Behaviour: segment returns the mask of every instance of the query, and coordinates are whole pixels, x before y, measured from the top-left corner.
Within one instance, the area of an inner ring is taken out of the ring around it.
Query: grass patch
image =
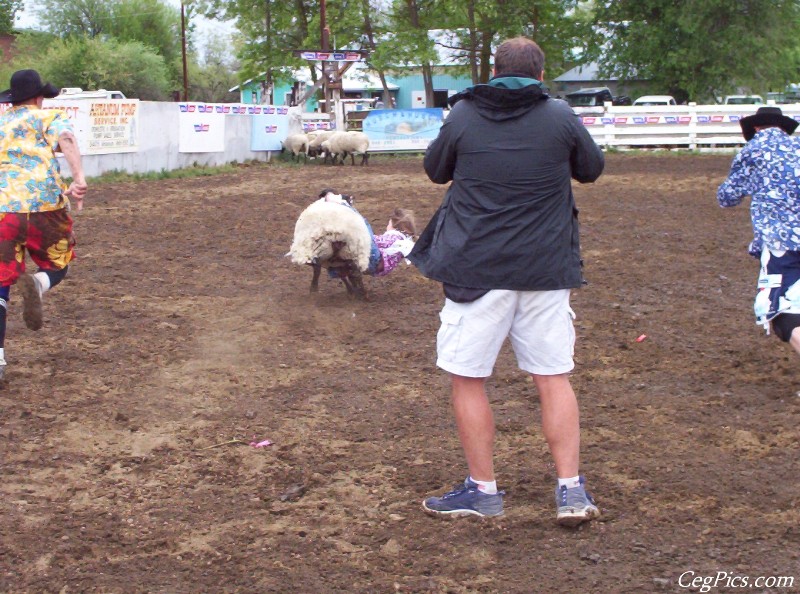
[[[260,161],[251,161],[243,163],[233,163],[216,166],[202,166],[198,165],[169,171],[163,169],[157,172],[137,173],[130,173],[118,170],[108,171],[96,177],[90,178],[89,183],[94,184],[125,182],[152,181],[171,179],[182,179],[235,173],[244,168],[255,166],[266,166],[270,164]]]
[[[305,164],[301,158],[299,162],[295,162],[289,157],[283,157],[279,154],[275,154],[269,162],[256,160],[248,161],[241,163],[236,162],[217,166],[205,166],[197,165],[169,171],[163,169],[157,172],[137,173],[130,173],[119,170],[109,171],[88,180],[91,185],[101,185],[105,183],[119,183],[193,178],[236,173],[245,168],[256,167],[301,167],[320,166],[316,160],[310,160]],[[410,151],[408,152],[386,153],[371,153],[369,162],[386,162],[416,160],[421,160],[424,155],[424,151]],[[72,178],[65,178],[68,183]],[[357,164],[360,157],[356,157]]]

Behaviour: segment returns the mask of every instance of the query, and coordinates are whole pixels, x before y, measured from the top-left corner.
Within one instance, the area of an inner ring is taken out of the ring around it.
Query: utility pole
[[[181,0],[181,29],[182,51],[183,82],[183,101],[188,101],[188,84],[187,65],[186,36],[185,9],[184,0]]]
[[[326,0],[320,0],[320,23],[321,45],[321,51],[326,52],[330,50],[330,31],[327,25],[326,18]],[[331,81],[329,74],[330,67],[328,62],[324,61],[322,63],[323,93],[323,97],[325,101],[324,107],[324,111],[328,113],[332,113],[331,104],[331,92],[328,85]]]

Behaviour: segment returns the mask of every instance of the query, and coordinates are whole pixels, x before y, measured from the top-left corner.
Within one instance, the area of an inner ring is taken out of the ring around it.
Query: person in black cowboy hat
[[[745,140],[749,141],[753,138],[757,131],[770,127],[778,127],[784,130],[787,134],[791,135],[797,127],[799,122],[794,119],[784,115],[779,107],[771,106],[759,107],[755,114],[741,119],[740,124]]]
[[[755,114],[742,118],[740,124],[746,144],[734,159],[727,179],[718,187],[717,198],[721,207],[731,207],[740,204],[745,196],[751,196],[751,214],[754,236],[748,251],[760,259],[761,267],[754,307],[757,324],[762,324],[769,334],[770,326],[778,338],[800,351],[800,301],[800,177],[797,173],[800,169],[800,138],[791,136],[798,126],[798,121],[784,114],[777,106],[760,107]]]
[[[66,277],[69,262],[74,258],[73,221],[69,214],[71,206],[81,211],[87,187],[77,142],[68,119],[62,110],[42,109],[43,99],[58,96],[59,90],[48,82],[43,82],[37,71],[28,69],[15,72],[11,77],[10,88],[0,94],[0,101],[13,106],[0,116],[0,380],[5,376],[6,364],[4,347],[7,311],[12,284],[19,284],[23,305],[23,319],[28,329],[37,330],[42,326],[42,295]],[[62,178],[56,151],[62,152],[72,174],[72,181],[68,186]],[[39,269],[35,274],[25,273],[25,256],[26,251]]]

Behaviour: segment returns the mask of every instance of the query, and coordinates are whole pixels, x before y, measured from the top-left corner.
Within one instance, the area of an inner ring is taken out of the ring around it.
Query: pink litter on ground
[[[251,441],[249,445],[256,448],[266,447],[272,445],[272,443],[270,440],[266,439],[267,440],[259,441],[261,442]]]
[[[647,335],[645,334],[641,334],[636,340],[636,342],[643,342],[647,337]]]

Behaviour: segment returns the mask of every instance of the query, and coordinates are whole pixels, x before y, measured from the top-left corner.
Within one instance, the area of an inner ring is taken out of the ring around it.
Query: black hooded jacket
[[[531,84],[517,88],[503,88],[502,77],[497,77],[488,84],[471,87],[450,99],[453,106],[436,139],[429,145],[424,160],[425,171],[433,182],[443,184],[452,182],[439,209],[422,233],[409,258],[426,277],[457,287],[477,289],[551,290],[580,287],[582,281],[577,210],[571,186],[571,178],[583,183],[596,181],[604,167],[604,155],[566,102],[549,98],[539,85]],[[520,78],[506,80],[508,85],[520,84]]]

